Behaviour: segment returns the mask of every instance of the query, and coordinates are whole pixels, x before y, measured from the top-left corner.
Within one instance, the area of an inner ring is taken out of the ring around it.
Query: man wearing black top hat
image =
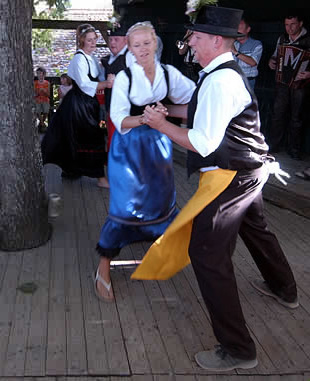
[[[124,69],[132,63],[134,59],[132,54],[128,50],[127,43],[127,39],[126,35],[127,29],[123,25],[110,31],[109,30],[108,44],[111,54],[102,58],[101,61],[102,64],[105,69],[106,75],[111,74],[115,75],[119,72]],[[112,136],[115,128],[109,116],[110,105],[111,99],[111,89],[105,89],[105,106],[107,114],[108,143],[108,150],[110,145]]]
[[[196,170],[203,172],[201,179],[207,179],[212,190],[223,170],[236,172],[230,184],[193,219],[189,250],[190,259],[204,300],[210,314],[214,333],[220,345],[214,349],[200,352],[195,355],[196,361],[202,368],[213,371],[226,371],[238,368],[249,369],[257,365],[256,349],[247,327],[240,304],[232,260],[238,234],[240,235],[250,252],[264,279],[253,281],[252,285],[263,294],[271,297],[286,308],[297,308],[298,304],[296,285],[293,274],[275,235],[268,230],[263,211],[262,189],[267,179],[274,159],[268,155],[268,147],[261,132],[257,100],[244,74],[233,58],[231,49],[234,39],[241,36],[237,31],[242,14],[241,10],[220,7],[204,6],[199,10],[195,23],[187,26],[193,33],[189,44],[203,69],[200,73],[200,79],[188,107],[188,129],[180,128],[166,120],[161,105],[154,108],[147,106],[144,112],[144,122],[165,134],[177,143],[188,149],[188,167],[189,175]]]

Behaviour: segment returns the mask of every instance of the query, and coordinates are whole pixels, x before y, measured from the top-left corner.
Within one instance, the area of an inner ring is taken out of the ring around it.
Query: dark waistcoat
[[[105,68],[106,78],[108,74],[115,74],[115,75],[126,68],[126,54],[128,51],[128,49],[126,49],[125,53],[121,55],[120,55],[110,64],[108,63],[110,56],[110,55],[106,56],[101,59],[102,66]],[[111,95],[112,90],[107,88],[104,92],[105,94],[105,106],[107,111],[110,111]]]
[[[188,176],[203,167],[217,166],[223,169],[230,169],[234,170],[251,169],[259,168],[267,158],[268,146],[265,141],[264,137],[260,132],[260,123],[257,99],[244,74],[238,65],[235,61],[229,61],[219,66],[209,73],[206,73],[200,80],[188,106],[188,128],[193,128],[193,122],[197,104],[198,94],[201,86],[206,77],[215,71],[226,68],[234,69],[242,78],[251,96],[252,101],[239,115],[232,119],[227,127],[224,137],[219,147],[212,153],[204,158],[197,153],[188,150],[187,162]]]

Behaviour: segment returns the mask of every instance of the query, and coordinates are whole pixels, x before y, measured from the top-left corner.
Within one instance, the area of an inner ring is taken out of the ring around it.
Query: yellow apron
[[[180,212],[162,236],[157,239],[150,248],[145,255],[142,262],[131,276],[132,279],[155,280],[165,280],[171,277],[181,270],[191,262],[188,254],[188,250],[191,234],[193,219],[210,203],[229,186],[237,172],[229,170],[218,169],[201,173],[197,191]]]

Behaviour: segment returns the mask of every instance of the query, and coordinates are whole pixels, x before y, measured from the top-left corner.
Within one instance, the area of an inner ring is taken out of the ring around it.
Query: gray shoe
[[[214,350],[199,352],[195,355],[195,359],[199,366],[205,370],[214,371],[230,371],[236,369],[249,369],[253,368],[257,366],[258,362],[256,358],[251,360],[246,360],[233,357],[229,354],[220,346],[214,349]]]
[[[255,280],[251,282],[251,284],[255,289],[259,291],[263,294],[271,297],[277,300],[279,304],[280,304],[288,308],[293,309],[297,308],[299,305],[298,299],[297,298],[292,302],[285,301],[284,299],[277,295],[271,290],[266,282],[262,280]]]

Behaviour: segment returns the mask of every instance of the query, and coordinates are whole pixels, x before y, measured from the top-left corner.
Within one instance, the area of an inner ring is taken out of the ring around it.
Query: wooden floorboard
[[[255,369],[244,371],[239,370],[220,375],[205,371],[197,366],[194,359],[195,352],[211,348],[216,344],[207,310],[204,304],[191,265],[167,281],[143,281],[131,280],[130,276],[151,244],[146,242],[136,243],[125,247],[112,264],[111,271],[116,300],[113,304],[100,303],[94,294],[92,276],[99,262],[95,247],[109,207],[109,191],[96,187],[96,180],[84,177],[74,181],[60,178],[60,169],[50,164],[44,168],[47,193],[60,193],[63,203],[61,216],[49,219],[54,229],[50,242],[39,248],[17,252],[0,252],[0,381],[117,381],[121,380],[144,381],[310,381],[310,263],[309,258],[310,236],[310,220],[289,210],[265,203],[266,215],[270,229],[275,232],[290,262],[298,284],[300,307],[295,310],[288,310],[276,303],[270,298],[259,295],[250,285],[250,281],[260,276],[256,267],[242,241],[238,240],[234,261],[241,302],[249,329],[257,347],[259,364]],[[185,169],[175,162],[175,177],[178,207],[183,207],[196,189],[198,182],[198,175],[187,178]],[[36,284],[38,288],[33,294],[25,294],[17,288],[28,281]],[[302,184],[298,182],[297,189],[305,195]],[[294,191],[291,184],[288,191]]]

